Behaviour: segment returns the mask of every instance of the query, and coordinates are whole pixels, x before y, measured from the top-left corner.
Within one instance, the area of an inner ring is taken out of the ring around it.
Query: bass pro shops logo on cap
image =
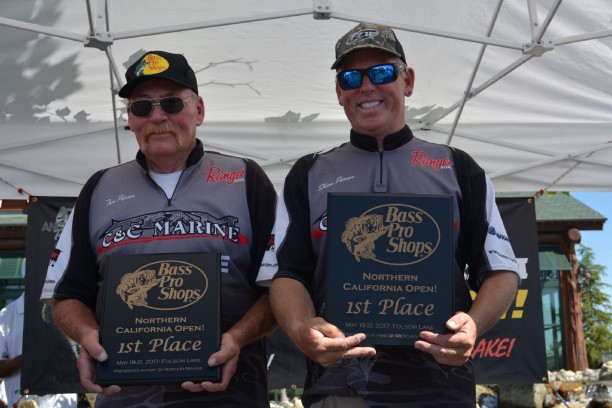
[[[124,98],[129,98],[132,91],[135,86],[147,80],[159,78],[168,80],[191,89],[197,96],[198,92],[198,86],[196,77],[194,72],[183,55],[171,53],[163,51],[150,51],[134,62],[126,71],[125,75],[127,83],[119,90],[118,95]]]
[[[164,58],[156,54],[147,54],[134,69],[134,76],[139,77],[145,75],[153,75],[158,74],[165,71],[169,68],[169,62]]]

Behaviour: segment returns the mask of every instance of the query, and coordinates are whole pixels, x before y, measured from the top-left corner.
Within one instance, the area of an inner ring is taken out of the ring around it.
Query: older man
[[[255,284],[256,275],[272,229],[276,196],[271,183],[258,165],[250,160],[204,151],[202,142],[196,138],[196,128],[203,123],[205,112],[204,101],[199,95],[195,73],[183,56],[162,51],[152,51],[145,54],[126,71],[127,84],[118,92],[120,96],[128,99],[128,123],[139,145],[136,160],[97,172],[86,183],[75,205],[71,227],[65,229],[49,271],[41,300],[53,302],[54,317],[59,328],[82,346],[78,362],[82,384],[91,392],[99,392],[96,407],[129,407],[141,404],[152,407],[204,406],[217,407],[238,406],[269,407],[263,337],[276,326],[266,291]],[[221,348],[207,359],[210,366],[221,366],[221,382],[184,383],[180,385],[102,387],[94,382],[94,360],[104,362],[108,355],[99,342],[100,288],[109,255],[168,253],[179,252],[219,252],[227,268],[222,269]],[[178,229],[171,225],[160,230],[144,226],[139,220],[153,214],[163,214],[163,221],[171,224],[187,218],[215,225],[207,229]],[[138,234],[124,234],[122,239],[105,240],[111,231],[116,234],[116,220],[122,220],[125,225],[140,225]],[[219,231],[230,225],[241,239],[221,237]]]

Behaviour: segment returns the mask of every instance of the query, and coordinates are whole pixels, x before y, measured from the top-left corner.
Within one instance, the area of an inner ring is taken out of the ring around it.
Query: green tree
[[[581,294],[585,340],[586,344],[589,367],[596,368],[602,364],[602,353],[607,352],[612,352],[612,306],[611,299],[602,289],[612,286],[602,281],[606,274],[606,267],[595,263],[593,250],[581,244],[578,248],[578,253],[580,261],[581,271],[579,275],[579,281],[581,289]]]

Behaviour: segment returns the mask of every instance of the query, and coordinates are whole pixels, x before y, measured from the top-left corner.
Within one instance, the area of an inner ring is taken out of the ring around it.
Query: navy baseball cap
[[[127,81],[125,85],[119,90],[118,95],[123,98],[128,98],[131,92],[135,86],[149,79],[160,78],[166,79],[175,82],[193,90],[198,95],[198,89],[197,80],[194,72],[183,55],[170,53],[162,51],[151,51],[146,53],[128,68],[125,75]]]

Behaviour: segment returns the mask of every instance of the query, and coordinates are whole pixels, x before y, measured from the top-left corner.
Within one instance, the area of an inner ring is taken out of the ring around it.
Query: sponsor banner
[[[22,364],[21,375],[21,389],[33,394],[84,393],[84,389],[80,384],[76,363],[76,357],[78,353],[78,345],[62,334],[53,321],[51,307],[39,301],[48,266],[58,239],[74,205],[75,198],[57,197],[33,197],[28,206],[28,218],[26,244],[25,312],[24,323]]]
[[[477,340],[472,355],[477,383],[484,384],[522,384],[541,383],[547,376],[541,292],[536,220],[534,203],[524,198],[497,198],[497,204],[517,259],[520,265],[521,283],[515,300],[507,312],[494,327]],[[498,232],[490,230],[488,234],[496,234]],[[473,297],[478,296],[472,292]]]

